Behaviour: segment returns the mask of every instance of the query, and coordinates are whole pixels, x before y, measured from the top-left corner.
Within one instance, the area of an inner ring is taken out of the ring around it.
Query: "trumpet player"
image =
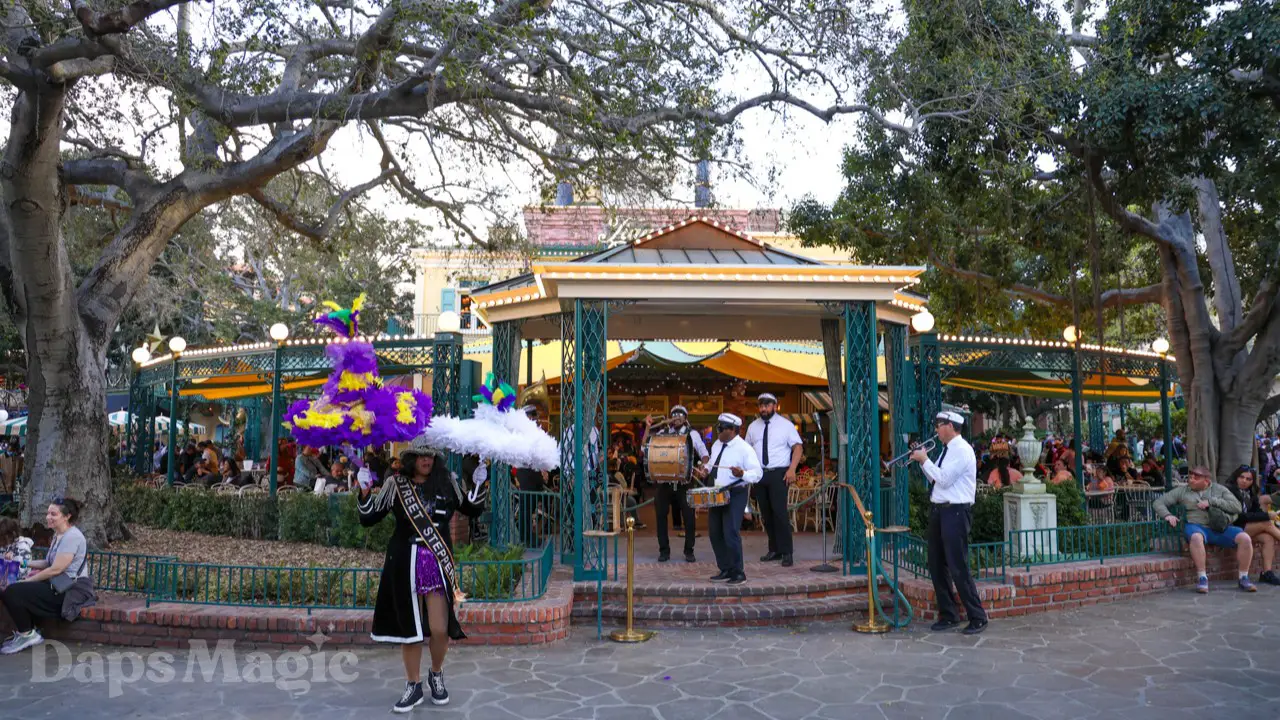
[[[934,427],[943,448],[936,462],[931,460],[923,447],[916,449],[910,458],[919,463],[924,474],[931,484],[931,504],[928,527],[928,563],[938,608],[938,621],[932,625],[932,631],[947,631],[959,625],[960,620],[951,590],[953,580],[969,622],[963,633],[969,635],[981,633],[988,623],[975,583],[970,573],[967,560],[973,506],[976,494],[976,458],[972,446],[959,434],[965,420],[960,414],[944,410],[935,416]]]
[[[670,561],[670,549],[668,527],[671,505],[674,504],[681,517],[685,531],[684,550],[684,561],[691,563],[696,562],[694,550],[696,534],[696,517],[693,508],[689,506],[686,495],[689,485],[687,481],[683,483],[657,482],[654,501],[656,529],[659,548],[658,562]],[[647,438],[651,435],[678,435],[684,437],[688,448],[687,454],[690,459],[690,480],[694,467],[700,467],[706,463],[709,453],[700,435],[689,426],[687,408],[677,404],[671,409],[668,421],[664,426],[654,429],[652,416],[645,417],[645,430],[639,444],[644,453],[648,452]]]

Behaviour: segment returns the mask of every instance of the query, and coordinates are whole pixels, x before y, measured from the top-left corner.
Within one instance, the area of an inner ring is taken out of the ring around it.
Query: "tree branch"
[[[85,0],[70,0],[70,5],[77,19],[89,34],[97,36],[124,33],[154,15],[175,6],[183,4],[190,0],[139,0],[109,12],[101,13],[94,11]]]
[[[388,169],[378,176],[367,182],[351,188],[342,194],[331,206],[327,212],[325,220],[319,225],[310,224],[290,212],[289,208],[269,196],[260,188],[249,191],[249,196],[270,213],[285,227],[312,240],[320,241],[329,237],[336,225],[339,217],[343,211],[352,200],[370,190],[390,180],[396,171]]]
[[[995,287],[1010,295],[1061,308],[1071,308],[1071,298],[1036,287],[1020,283],[1006,285],[996,277],[977,271],[960,268],[941,260],[931,253],[929,261],[933,266],[953,276]],[[1162,298],[1163,285],[1158,284],[1143,287],[1114,289],[1102,293],[1101,302],[1103,308],[1107,309],[1116,307],[1160,303]],[[1081,309],[1090,309],[1091,305]]]

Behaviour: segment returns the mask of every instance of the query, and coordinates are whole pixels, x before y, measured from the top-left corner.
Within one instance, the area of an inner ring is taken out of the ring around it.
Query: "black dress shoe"
[[[667,552],[661,552],[658,558],[658,562],[666,562],[670,560],[670,555],[669,551]]]
[[[744,584],[747,580],[745,574],[740,573],[733,576],[728,580],[727,585],[739,585]]]
[[[970,622],[966,628],[962,632],[963,635],[974,635],[982,633],[989,623],[986,619],[980,622]]]
[[[792,554],[784,554],[782,556],[781,567],[792,567],[794,563]]]
[[[957,627],[961,624],[958,620],[954,621],[940,620],[932,625],[930,629],[935,632],[947,631]]]
[[[710,582],[723,582],[728,580],[732,577],[732,573],[722,571],[719,573],[710,577]]]
[[[774,552],[770,552],[765,555],[760,557],[761,562],[771,562],[779,560],[783,557],[781,554]]]
[[[692,563],[696,562],[696,558],[694,552],[687,552],[684,556],[685,562]]]

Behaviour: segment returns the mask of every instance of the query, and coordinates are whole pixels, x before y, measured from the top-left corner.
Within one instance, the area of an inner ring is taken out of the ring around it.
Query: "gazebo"
[[[841,440],[841,479],[855,486],[880,518],[879,492],[880,466],[876,369],[879,327],[883,325],[891,388],[899,391],[893,408],[915,407],[907,389],[916,385],[907,366],[906,344],[910,317],[924,309],[924,299],[910,291],[926,268],[914,266],[856,266],[823,263],[771,246],[707,218],[693,217],[620,245],[566,262],[535,264],[527,274],[472,290],[473,308],[493,331],[493,371],[499,380],[517,383],[522,338],[561,340],[561,422],[560,547],[563,562],[574,564],[576,580],[602,579],[608,566],[604,540],[596,535],[608,528],[607,471],[598,455],[607,441],[607,380],[609,341],[664,340],[821,340]],[[492,537],[497,544],[513,538],[509,485],[494,483]],[[844,511],[845,569],[863,555],[861,533],[851,531],[854,516]],[[894,442],[918,431],[918,414],[906,410],[894,413]]]

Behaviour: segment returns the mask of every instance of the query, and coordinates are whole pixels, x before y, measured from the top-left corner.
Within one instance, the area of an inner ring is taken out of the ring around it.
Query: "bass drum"
[[[690,479],[692,469],[688,447],[689,441],[685,435],[655,435],[648,440],[646,456],[646,468],[650,481],[658,483],[684,483]]]

